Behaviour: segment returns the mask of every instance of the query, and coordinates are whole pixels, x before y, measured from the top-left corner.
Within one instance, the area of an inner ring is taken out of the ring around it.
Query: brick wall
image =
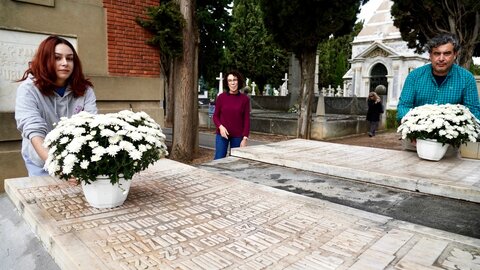
[[[160,74],[160,59],[158,50],[150,46],[144,43],[151,35],[134,21],[137,16],[145,18],[145,8],[151,6],[159,6],[159,0],[104,0],[103,2],[107,17],[108,53],[108,71],[110,75],[142,77],[158,77]]]

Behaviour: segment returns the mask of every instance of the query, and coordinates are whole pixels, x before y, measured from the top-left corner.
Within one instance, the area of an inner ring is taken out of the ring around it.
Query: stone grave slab
[[[330,175],[419,192],[480,203],[480,162],[476,160],[464,159],[454,155],[446,157],[437,162],[420,159],[415,152],[384,149],[349,145],[302,139],[291,140],[249,147],[232,149],[232,156],[283,166]]]
[[[480,240],[424,227],[365,212],[213,173],[169,160],[163,159],[147,170],[137,175],[133,181],[130,193],[124,205],[113,209],[94,209],[87,204],[79,186],[71,186],[52,177],[38,177],[6,179],[6,192],[26,221],[32,228],[61,269],[394,269],[478,269],[480,265]]]

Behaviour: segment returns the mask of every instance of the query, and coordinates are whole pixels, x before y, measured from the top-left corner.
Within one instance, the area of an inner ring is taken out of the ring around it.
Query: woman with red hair
[[[93,113],[97,112],[95,95],[91,83],[83,74],[80,60],[72,44],[65,39],[55,36],[50,36],[39,45],[34,57],[19,82],[22,82],[17,89],[15,112],[17,127],[22,136],[22,154],[29,176],[40,176],[49,174],[43,169],[49,151],[43,145],[44,137],[50,132],[61,117],[69,117],[82,111]]]

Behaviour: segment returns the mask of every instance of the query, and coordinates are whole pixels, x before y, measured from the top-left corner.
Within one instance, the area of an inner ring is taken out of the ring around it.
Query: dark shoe
[[[375,136],[370,132],[368,132],[368,136],[370,137]]]

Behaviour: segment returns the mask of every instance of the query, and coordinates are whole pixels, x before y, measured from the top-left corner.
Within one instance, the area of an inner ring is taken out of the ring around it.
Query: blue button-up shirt
[[[451,68],[444,81],[439,86],[432,73],[432,67],[430,63],[414,70],[408,75],[403,87],[397,108],[397,120],[401,120],[408,112],[411,108],[427,104],[462,104],[469,108],[473,115],[480,120],[480,106],[476,82],[474,76],[467,70],[455,64]]]

